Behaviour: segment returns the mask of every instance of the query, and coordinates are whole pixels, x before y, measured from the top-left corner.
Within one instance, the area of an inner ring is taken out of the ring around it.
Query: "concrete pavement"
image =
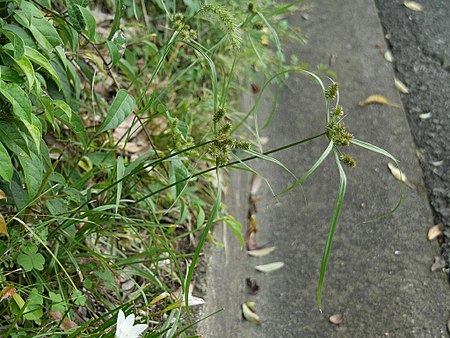
[[[387,169],[388,159],[353,146],[347,151],[356,159],[358,166],[354,169],[347,168],[348,188],[333,245],[324,287],[323,314],[317,309],[316,290],[320,265],[338,185],[337,168],[330,157],[301,188],[283,195],[277,204],[266,187],[261,188],[257,217],[260,232],[259,243],[269,242],[277,248],[271,255],[259,258],[248,257],[228,228],[217,229],[215,236],[225,244],[225,249],[213,249],[208,255],[206,305],[202,310],[203,316],[223,308],[220,313],[202,322],[198,331],[206,337],[447,337],[446,324],[450,308],[450,290],[444,274],[429,272],[434,257],[440,253],[437,244],[426,240],[427,229],[433,221],[404,110],[382,105],[360,107],[358,102],[370,95],[379,94],[396,103],[401,103],[394,81],[392,66],[383,57],[386,46],[373,0],[337,1],[316,0],[308,21],[297,16],[291,20],[293,25],[300,25],[308,40],[305,46],[287,46],[286,51],[313,65],[332,62],[331,67],[336,73],[341,92],[341,103],[348,114],[346,124],[355,137],[385,148],[399,159],[403,170],[416,189],[403,188],[404,196],[401,207],[392,216],[366,224],[362,223],[385,213],[397,202],[399,190],[397,182]],[[292,76],[283,91],[277,113],[269,128],[260,134],[269,138],[268,150],[324,131],[323,104],[319,87],[306,77]],[[328,144],[322,139],[273,155],[300,176],[311,166]],[[245,225],[248,206],[249,176],[232,172],[228,200],[233,215]],[[275,191],[280,191],[292,182],[292,177],[277,166],[267,162],[256,162],[253,166],[269,180]],[[247,300],[254,301],[263,324],[258,325],[242,320],[240,305]],[[285,268],[268,274],[256,272],[254,265],[283,260]],[[261,288],[256,295],[250,295],[246,286],[246,278],[253,278]],[[328,323],[328,316],[344,313],[344,322],[338,326]]]

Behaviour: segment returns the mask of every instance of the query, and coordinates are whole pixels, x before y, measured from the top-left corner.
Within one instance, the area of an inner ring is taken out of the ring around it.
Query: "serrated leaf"
[[[275,250],[275,247],[266,247],[261,249],[251,250],[247,251],[247,254],[254,257],[260,257],[265,256],[271,253]]]
[[[259,265],[255,266],[255,269],[261,272],[262,272],[266,273],[275,271],[283,267],[284,266],[284,262],[274,262],[269,264]]]
[[[96,27],[96,21],[94,17],[88,9],[80,6],[78,5],[84,19],[86,26],[86,31],[88,38],[92,41],[96,40],[95,39]]]
[[[375,104],[388,105],[396,108],[400,108],[400,105],[393,103],[390,101],[385,97],[381,95],[372,95],[359,102],[359,106],[363,106],[371,104]]]
[[[133,111],[135,107],[135,98],[129,95],[125,89],[120,89],[115,98],[109,109],[106,117],[103,123],[97,132],[97,134],[110,130],[116,127],[122,123]]]
[[[6,235],[8,238],[9,236],[7,229],[6,222],[2,214],[0,212],[0,234]]]
[[[398,180],[402,182],[406,185],[412,189],[414,189],[414,185],[408,181],[407,177],[406,176],[398,167],[391,163],[388,163],[388,167],[393,176]]]
[[[0,177],[4,179],[5,181],[10,182],[12,178],[13,174],[13,167],[10,156],[8,152],[1,142],[0,145]]]
[[[57,84],[60,89],[61,87],[61,82],[59,78],[57,73],[49,61],[38,51],[27,46],[25,46],[25,56],[27,56],[30,60],[43,68]]]
[[[406,1],[403,3],[405,7],[414,11],[421,12],[423,11],[423,6],[420,4],[416,2],[412,1]]]

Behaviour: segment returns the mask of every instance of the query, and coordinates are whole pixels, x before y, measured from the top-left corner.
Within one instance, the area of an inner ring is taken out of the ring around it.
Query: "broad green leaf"
[[[43,315],[43,308],[42,310],[43,299],[42,295],[40,295],[38,291],[35,287],[31,292],[27,300],[27,301],[23,316],[25,318],[23,319],[35,321],[38,324],[40,324],[40,321]]]
[[[50,298],[52,302],[51,311],[57,311],[55,312],[65,313],[66,309],[66,304],[64,301],[63,297],[59,294],[49,291],[49,298]]]
[[[42,184],[43,178],[43,165],[40,157],[33,152],[31,152],[31,156],[19,156],[18,158],[23,170],[24,174],[25,181],[28,191],[28,195],[30,199],[34,199],[36,196]]]
[[[13,172],[13,166],[8,152],[1,142],[0,143],[0,177],[4,179],[5,181],[10,182],[12,178]]]
[[[55,49],[55,51],[59,58],[65,70],[67,71],[68,66],[69,62],[67,59],[64,48],[60,46],[56,46]]]
[[[120,27],[120,21],[123,15],[123,11],[125,7],[124,2],[124,0],[116,0],[115,2],[116,6],[115,10],[115,14],[113,22],[110,33],[108,37],[108,41],[109,39],[110,41],[116,32]]]
[[[85,22],[81,11],[79,7],[75,1],[71,0],[65,0],[68,12],[68,18],[70,22],[77,31],[80,32],[84,29],[85,25]]]
[[[0,83],[0,93],[12,104],[13,108],[13,113],[20,121],[25,122],[32,123],[32,105],[30,100],[28,96],[17,84],[13,83]]]
[[[27,79],[28,83],[28,90],[31,91],[33,87],[35,80],[35,76],[34,69],[31,62],[30,61],[27,57],[23,57],[20,59],[14,58],[14,60],[22,71]]]
[[[32,48],[37,48],[37,45],[31,34],[28,33],[28,31],[21,27],[15,24],[3,24],[2,29],[4,31],[9,31],[15,35],[16,35],[21,38],[24,42],[24,46],[28,46]]]
[[[55,106],[54,115],[58,119],[66,125],[78,136],[79,136],[84,146],[86,146],[88,142],[88,138],[86,130],[80,118],[76,113],[72,111],[71,107],[65,102],[61,100],[54,100],[53,102]]]
[[[48,60],[38,51],[27,46],[25,46],[25,56],[29,58],[30,60],[43,68],[51,77],[57,84],[60,89],[61,87],[61,83],[57,73]]]
[[[188,170],[183,163],[178,157],[175,157],[172,162],[172,166],[174,174],[174,180],[175,182],[182,181],[175,186],[176,190],[176,198],[178,198],[185,188],[187,184],[188,181],[183,179],[189,178],[190,174]]]
[[[23,156],[25,154],[29,155],[30,151],[26,136],[21,130],[17,123],[21,123],[14,121],[0,121],[0,138],[2,141],[3,145],[9,149],[15,154],[19,156]]]
[[[23,57],[24,53],[24,47],[25,45],[23,39],[18,35],[14,32],[9,30],[0,29],[0,32],[4,34],[10,41],[13,47],[13,55],[15,60],[21,59]]]
[[[120,59],[119,49],[117,47],[114,43],[114,42],[107,40],[106,42],[109,49],[111,61],[111,66],[115,66],[118,62]]]
[[[80,290],[73,290],[71,298],[73,300],[74,304],[81,306],[84,306],[86,302],[86,298],[82,293]]]
[[[106,117],[103,123],[97,132],[97,134],[110,130],[117,127],[121,123],[132,113],[135,107],[135,99],[130,95],[129,95],[125,89],[120,89],[115,98],[109,109]]]
[[[22,252],[18,255],[17,259],[17,263],[22,266],[25,271],[28,272],[34,269],[40,271],[44,269],[45,260],[42,254],[38,253],[38,249],[36,245],[30,243],[23,247]]]
[[[123,158],[122,156],[118,156],[117,160],[117,164],[116,171],[117,172],[116,177],[117,185],[116,200],[116,204],[115,211],[117,214],[119,208],[122,191],[122,188],[123,184],[122,179],[124,175],[125,169],[124,165]]]
[[[18,210],[22,210],[23,209],[27,206],[29,198],[27,192],[23,189],[22,184],[20,184],[12,180],[11,183],[11,193],[15,204]]]
[[[94,17],[88,9],[80,6],[78,4],[78,7],[81,12],[84,19],[84,21],[86,25],[86,30],[88,38],[92,41],[96,40],[95,39],[96,27],[96,21]]]

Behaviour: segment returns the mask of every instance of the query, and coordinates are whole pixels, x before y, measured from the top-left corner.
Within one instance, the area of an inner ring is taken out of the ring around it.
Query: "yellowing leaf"
[[[268,264],[255,266],[255,269],[261,272],[265,272],[266,273],[278,270],[284,266],[284,262],[274,262]]]
[[[400,108],[400,105],[393,103],[390,101],[385,97],[381,95],[372,95],[359,102],[359,106],[363,106],[371,104],[377,104],[388,105],[396,108]]]
[[[275,250],[275,247],[268,247],[259,249],[253,250],[251,250],[247,251],[247,254],[254,257],[260,257],[265,256],[269,254]]]
[[[404,173],[392,163],[388,163],[388,167],[390,170],[393,176],[398,180],[402,182],[406,185],[412,189],[414,189],[414,185],[408,181],[408,180]]]
[[[430,228],[428,231],[428,233],[427,237],[429,241],[436,239],[438,236],[442,235],[442,230],[440,225],[439,224],[431,227]]]
[[[6,195],[4,191],[0,189],[0,201],[2,199],[6,199]]]
[[[0,297],[0,301],[11,298],[16,293],[16,289],[13,287],[5,287],[2,291]]]
[[[426,113],[423,113],[419,115],[419,119],[420,118],[425,120],[426,119],[428,119],[432,117],[432,113],[430,112]]]
[[[261,38],[261,44],[265,46],[268,46],[269,44],[269,39],[267,35],[262,35]]]
[[[162,293],[156,297],[151,301],[150,305],[152,305],[160,301],[161,300],[166,298],[170,296],[170,294],[168,292],[164,292]]]
[[[421,12],[423,11],[423,6],[420,4],[416,2],[412,1],[406,1],[403,3],[405,7],[414,11]]]
[[[0,214],[0,234],[3,234],[9,237],[9,235],[7,231],[7,228],[5,220],[1,213]]]
[[[409,94],[409,90],[405,84],[398,79],[396,78],[394,78],[395,83],[395,87],[402,93],[405,94]]]
[[[242,312],[243,316],[246,320],[259,325],[261,324],[261,321],[259,317],[254,311],[254,303],[252,302],[247,302],[243,304],[242,305]]]

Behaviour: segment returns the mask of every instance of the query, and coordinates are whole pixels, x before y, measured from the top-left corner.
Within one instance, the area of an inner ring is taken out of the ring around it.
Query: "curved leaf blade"
[[[109,109],[106,117],[103,123],[97,133],[98,134],[115,128],[123,122],[133,111],[135,107],[135,101],[134,97],[129,94],[125,89],[120,89],[115,98]]]

